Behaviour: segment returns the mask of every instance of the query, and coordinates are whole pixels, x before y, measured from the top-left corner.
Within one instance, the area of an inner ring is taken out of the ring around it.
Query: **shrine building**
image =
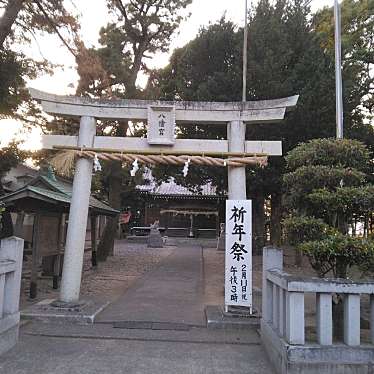
[[[150,172],[146,177],[147,183],[136,187],[141,194],[144,203],[140,217],[140,225],[144,227],[148,227],[159,219],[160,225],[166,236],[175,237],[217,238],[220,228],[220,223],[224,222],[226,194],[217,192],[217,188],[210,183],[200,186],[195,192],[179,184],[172,177],[168,181],[157,185],[154,180]],[[141,230],[136,228],[132,230],[134,234],[141,234]]]

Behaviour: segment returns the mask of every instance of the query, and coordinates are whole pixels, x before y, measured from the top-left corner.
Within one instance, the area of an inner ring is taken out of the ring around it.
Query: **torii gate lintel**
[[[30,89],[30,95],[42,105],[44,111],[51,114],[59,115],[76,118],[87,116],[102,119],[135,120],[142,121],[148,119],[148,107],[175,107],[176,122],[186,124],[206,123],[213,124],[223,124],[237,120],[247,123],[275,123],[283,120],[286,112],[293,109],[296,105],[299,97],[298,95],[280,99],[259,101],[237,102],[201,102],[179,101],[172,102],[168,101],[140,100],[101,100],[71,96],[61,96],[47,93],[34,89]]]

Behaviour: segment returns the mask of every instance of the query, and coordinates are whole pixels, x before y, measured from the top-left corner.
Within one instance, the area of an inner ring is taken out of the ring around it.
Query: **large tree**
[[[66,37],[68,30],[70,34],[75,34],[78,29],[77,19],[68,12],[64,2],[55,0],[0,0],[0,8],[2,15],[0,19],[0,119],[11,118],[18,119],[32,125],[35,117],[27,118],[27,114],[36,116],[37,112],[30,103],[26,87],[26,80],[35,78],[43,72],[52,72],[52,65],[44,60],[35,60],[26,56],[22,51],[25,46],[29,46],[33,39],[37,40],[44,33],[57,34],[67,47],[71,49]],[[1,182],[1,178],[13,167],[24,160],[26,154],[19,149],[17,143],[13,143],[6,147],[0,149],[0,196],[5,192]],[[12,222],[9,212],[5,211],[2,218],[2,237],[12,234]],[[4,122],[3,126],[9,126],[9,123]]]
[[[374,111],[374,75],[373,71],[374,65],[374,0],[343,0],[341,4],[342,32],[343,81],[344,79],[345,115],[350,119],[352,107],[357,120],[366,115],[369,119],[373,119]],[[333,12],[333,8],[325,8],[315,14],[312,24],[319,38],[321,46],[332,59],[334,58],[334,33]],[[361,108],[365,108],[364,112]]]
[[[300,141],[320,136],[332,136],[334,129],[333,66],[331,60],[325,56],[319,45],[316,35],[312,32],[308,19],[309,9],[300,1],[284,1],[280,0],[273,3],[267,0],[261,0],[251,17],[249,28],[249,51],[248,55],[249,69],[248,76],[249,96],[255,99],[267,99],[276,98],[299,94],[300,98],[296,110],[286,116],[285,121],[279,124],[270,124],[248,127],[248,137],[252,139],[282,140],[284,155]],[[260,178],[262,186],[258,190],[256,199],[262,199],[262,207],[264,197],[271,196],[271,239],[274,244],[280,244],[281,234],[279,223],[282,212],[282,183],[281,179],[284,169],[284,160],[280,158],[270,159],[269,169],[264,173],[260,171],[254,178]]]
[[[89,51],[94,59],[98,59],[106,75],[96,71],[88,72],[86,61],[82,60],[78,67],[80,78],[78,93],[93,95],[97,97],[108,96],[135,98],[141,96],[141,90],[137,87],[136,82],[141,72],[147,74],[149,69],[145,60],[153,58],[156,53],[168,51],[171,39],[183,18],[182,12],[193,0],[132,0],[128,1],[116,0],[106,0],[114,20],[101,30],[99,42],[101,47]]]
[[[33,79],[39,74],[46,72],[52,73],[52,67],[45,59],[37,60],[27,57],[22,51],[24,46],[30,45],[34,39],[37,43],[43,33],[56,34],[69,50],[74,53],[68,36],[74,37],[79,29],[77,19],[68,11],[65,2],[57,0],[0,0],[0,9],[2,13],[0,23],[0,118],[11,117],[25,120],[18,111],[22,103],[23,115],[26,111],[25,108],[30,109],[27,104],[28,96],[25,87],[26,79]]]
[[[297,94],[301,96],[296,110],[288,114],[286,120],[280,124],[274,124],[247,126],[247,139],[262,140],[282,140],[285,154],[300,142],[317,137],[330,137],[335,135],[335,97],[334,64],[333,56],[322,47],[322,34],[316,31],[315,23],[310,22],[310,10],[303,1],[294,0],[290,1],[280,0],[272,2],[268,0],[261,0],[250,15],[249,30],[248,71],[248,88],[247,97],[252,100],[277,98]],[[202,100],[240,100],[242,45],[243,30],[235,27],[232,23],[222,20],[216,24],[203,28],[197,38],[173,54],[168,67],[153,74],[154,78],[150,85],[150,90],[158,97],[167,99]],[[280,158],[273,158],[266,169],[252,169],[247,171],[247,190],[250,197],[254,198],[255,203],[256,222],[261,222],[255,232],[260,247],[263,242],[264,199],[271,195],[271,204],[272,242],[279,243],[281,235],[279,222],[282,211],[282,175],[284,171],[284,160]],[[358,73],[349,71],[351,85],[346,86],[346,114],[347,134],[369,140],[373,130],[363,122],[363,117],[357,115],[361,94],[354,83]],[[182,136],[193,136],[217,138],[225,137],[224,129],[191,127],[182,129]],[[207,173],[201,172],[183,182],[192,186],[210,179],[222,186],[226,174],[216,173],[212,176],[209,169]],[[361,36],[364,40],[366,34],[362,32]]]
[[[232,22],[221,19],[218,23],[202,28],[197,37],[182,48],[178,49],[172,54],[169,65],[163,69],[153,72],[146,91],[150,97],[163,100],[209,101],[240,101],[241,63],[240,48],[242,41],[241,36],[236,27]],[[177,181],[192,188],[212,180],[222,193],[227,187],[224,169],[221,169],[192,166],[188,178],[184,178],[180,169],[167,168],[176,176]],[[188,138],[225,139],[227,135],[226,126],[208,126],[178,125],[178,134],[179,138]],[[171,173],[165,172],[165,168],[159,168],[154,172],[158,179],[167,179]]]
[[[299,4],[289,4],[279,0],[274,7],[267,1],[261,1],[251,16],[249,27],[248,76],[248,99],[270,99],[308,92],[310,98],[316,88],[325,97],[326,76],[331,73],[330,83],[333,78],[333,71],[327,69],[324,55],[310,33],[307,17],[308,10]],[[241,97],[241,71],[243,30],[236,28],[233,24],[222,19],[218,23],[201,30],[199,36],[183,48],[174,53],[167,68],[155,75],[152,88],[160,96],[168,99],[238,101]],[[268,195],[273,194],[273,214],[280,211],[278,207],[280,200],[279,178],[282,162],[274,158],[267,169],[250,169],[247,173],[248,195],[254,199],[257,226],[255,232],[258,248],[264,244],[264,200]],[[305,130],[305,125],[301,128],[299,118],[294,115],[286,123],[263,126],[247,126],[247,138],[257,140],[285,140],[285,152],[306,134],[319,133],[314,123]],[[182,136],[194,136],[218,138],[225,138],[225,128],[210,127],[206,128],[187,127],[182,129]],[[206,173],[196,173],[194,179],[189,178],[188,183],[197,184],[210,180],[226,189],[226,184],[222,184],[222,180],[226,180],[225,171],[212,173],[208,169]],[[325,113],[329,102],[315,99],[309,106],[313,106],[313,111]],[[303,95],[301,105],[312,101]],[[323,122],[331,121],[334,116],[331,110],[327,121],[325,117]],[[273,226],[273,238],[276,234],[277,225]],[[311,77],[313,73],[319,78]]]
[[[28,57],[21,52],[24,46],[30,45],[33,39],[37,39],[42,33],[57,34],[67,47],[70,48],[68,43],[62,34],[66,29],[75,34],[78,28],[77,19],[70,14],[62,1],[52,0],[0,0],[0,8],[2,15],[0,19],[0,119],[9,118],[18,119],[28,124],[33,123],[32,119],[28,119],[27,115],[36,115],[38,111],[30,104],[26,86],[26,80],[35,78],[43,72],[51,72],[52,66],[45,60],[38,61]],[[18,143],[12,143],[8,146],[0,149],[0,195],[5,193],[1,180],[7,172],[25,159],[26,154],[18,148]],[[1,233],[2,237],[13,234],[12,222],[9,212],[5,211],[2,216]],[[3,126],[9,126],[9,123],[4,122]]]
[[[131,0],[127,1],[115,0],[107,0],[108,7],[114,20],[101,30],[99,42],[101,46],[90,50],[82,49],[82,54],[78,58],[78,71],[80,78],[77,94],[100,98],[127,98],[131,99],[144,97],[144,93],[136,84],[140,73],[147,74],[149,70],[146,59],[152,58],[158,52],[167,52],[170,42],[180,23],[187,15],[184,10],[193,0]],[[113,207],[120,210],[123,205],[121,194],[122,187],[130,185],[128,171],[124,172],[120,162],[111,162],[106,165],[103,183],[108,194],[109,202]],[[104,260],[113,248],[118,219],[111,219],[107,224],[102,241],[99,246],[99,259]],[[126,136],[129,130],[127,121],[107,121],[100,124],[100,128],[103,133],[114,136]]]
[[[22,39],[22,40],[29,39],[38,31],[43,31],[49,33],[57,33],[64,43],[67,41],[62,37],[60,30],[70,27],[76,32],[78,26],[76,18],[68,11],[65,5],[66,2],[58,0],[0,0],[0,8],[2,11],[2,15],[0,19],[0,45],[2,49],[6,49],[14,41]]]

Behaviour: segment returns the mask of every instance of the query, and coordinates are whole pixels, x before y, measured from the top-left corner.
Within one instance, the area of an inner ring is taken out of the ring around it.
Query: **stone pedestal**
[[[225,233],[225,224],[221,224],[220,227],[220,232],[217,243],[217,250],[220,251],[225,251],[225,238],[226,240]]]
[[[162,248],[163,246],[163,241],[162,237],[158,228],[153,228],[152,226],[148,240],[148,247],[151,248]]]
[[[207,319],[207,329],[240,329],[238,330],[258,328],[260,325],[260,314],[250,314],[249,309],[245,307],[246,311],[243,313],[227,313],[222,306],[217,306],[209,305],[205,308],[205,312]]]
[[[97,315],[101,312],[109,305],[109,301],[101,299],[81,300],[75,303],[66,303],[53,299],[46,299],[21,311],[21,315],[22,319],[39,321],[45,323],[64,323],[87,324],[93,324]]]

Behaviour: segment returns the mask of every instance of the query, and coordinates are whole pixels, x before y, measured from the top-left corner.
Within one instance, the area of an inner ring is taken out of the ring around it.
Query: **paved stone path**
[[[259,342],[259,338],[255,332],[242,332],[212,331],[205,329],[193,328],[187,332],[134,330],[113,329],[110,325],[74,326],[69,328],[59,325],[32,324],[24,327],[20,342],[15,349],[11,350],[0,358],[0,374],[7,374],[118,374],[164,374],[168,373],[179,374],[272,374],[272,370],[267,361]]]
[[[153,270],[147,273],[139,280],[121,297],[104,310],[97,318],[97,322],[130,321],[164,322],[173,323],[180,323],[197,326],[205,326],[204,303],[203,271],[202,248],[197,246],[175,248],[171,255],[166,258]]]
[[[100,315],[99,322],[92,325],[51,324],[32,322],[22,327],[19,345],[0,358],[0,373],[9,374],[114,374],[166,374],[273,374],[272,369],[261,346],[261,342],[257,330],[209,330],[205,328],[204,307],[204,286],[210,274],[204,274],[202,251],[201,246],[178,247],[154,269],[147,273]],[[137,328],[114,328],[113,321],[141,321],[186,324],[186,330]]]

